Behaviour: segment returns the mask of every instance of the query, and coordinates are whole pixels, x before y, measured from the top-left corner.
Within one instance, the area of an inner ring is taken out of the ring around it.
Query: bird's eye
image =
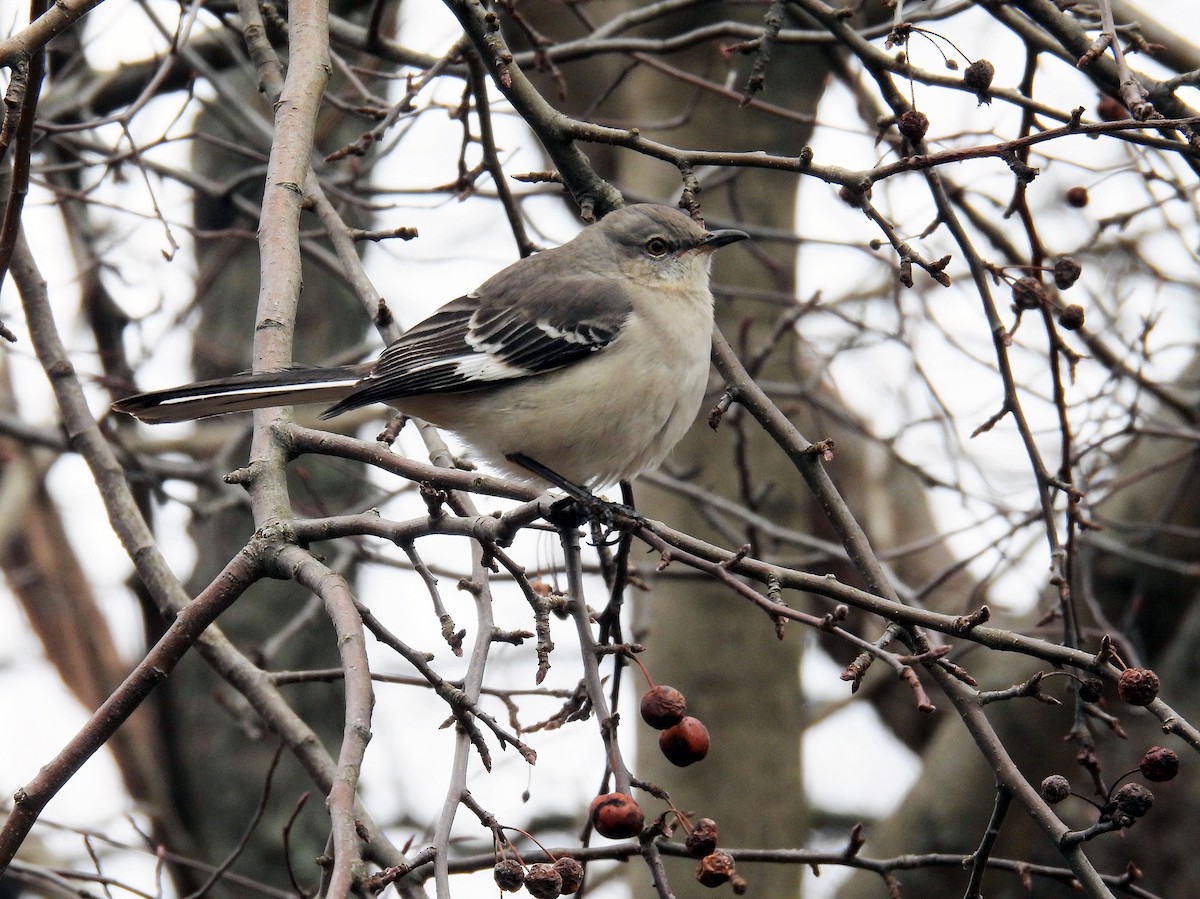
[[[653,257],[658,258],[665,256],[669,252],[670,246],[666,240],[660,237],[651,237],[645,244],[645,249],[648,254]]]

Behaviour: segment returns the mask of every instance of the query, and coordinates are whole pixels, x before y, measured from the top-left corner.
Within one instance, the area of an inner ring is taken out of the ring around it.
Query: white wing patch
[[[466,382],[477,381],[492,381],[518,378],[527,376],[532,373],[524,367],[512,365],[491,354],[492,350],[482,348],[483,352],[446,361],[453,364],[454,376],[462,379]]]

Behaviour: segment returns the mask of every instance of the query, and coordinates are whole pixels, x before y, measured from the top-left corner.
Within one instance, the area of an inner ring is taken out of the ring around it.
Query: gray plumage
[[[146,422],[179,421],[249,409],[309,402],[332,402],[323,418],[379,401],[458,433],[488,462],[507,473],[528,479],[530,474],[509,461],[515,453],[529,457],[574,483],[595,486],[626,478],[660,463],[696,416],[707,378],[713,310],[708,278],[710,250],[747,237],[740,231],[708,232],[676,208],[645,204],[618,209],[567,243],[514,263],[483,283],[478,289],[445,305],[386,348],[374,365],[293,369],[239,375],[128,397],[113,406]]]

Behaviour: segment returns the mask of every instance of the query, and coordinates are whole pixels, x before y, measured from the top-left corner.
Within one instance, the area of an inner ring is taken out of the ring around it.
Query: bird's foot
[[[548,520],[555,525],[569,527],[579,527],[590,519],[594,519],[610,532],[629,528],[631,523],[635,525],[643,522],[642,516],[631,506],[621,503],[615,503],[598,497],[587,488],[570,481],[533,459],[523,454],[510,454],[508,459],[548,482],[566,493],[566,497],[553,503]]]

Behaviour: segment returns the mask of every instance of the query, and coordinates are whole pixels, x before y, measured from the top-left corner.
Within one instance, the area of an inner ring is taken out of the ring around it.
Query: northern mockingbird
[[[322,418],[380,401],[458,434],[489,466],[529,482],[530,460],[570,483],[590,488],[607,486],[659,465],[697,417],[707,382],[713,321],[709,274],[712,250],[749,236],[738,230],[707,231],[677,208],[642,203],[614,211],[567,243],[513,263],[465,296],[451,301],[386,348],[375,363],[335,368],[300,368],[243,374],[127,397],[112,407],[150,423],[183,421],[230,412],[292,404],[334,401]]]

